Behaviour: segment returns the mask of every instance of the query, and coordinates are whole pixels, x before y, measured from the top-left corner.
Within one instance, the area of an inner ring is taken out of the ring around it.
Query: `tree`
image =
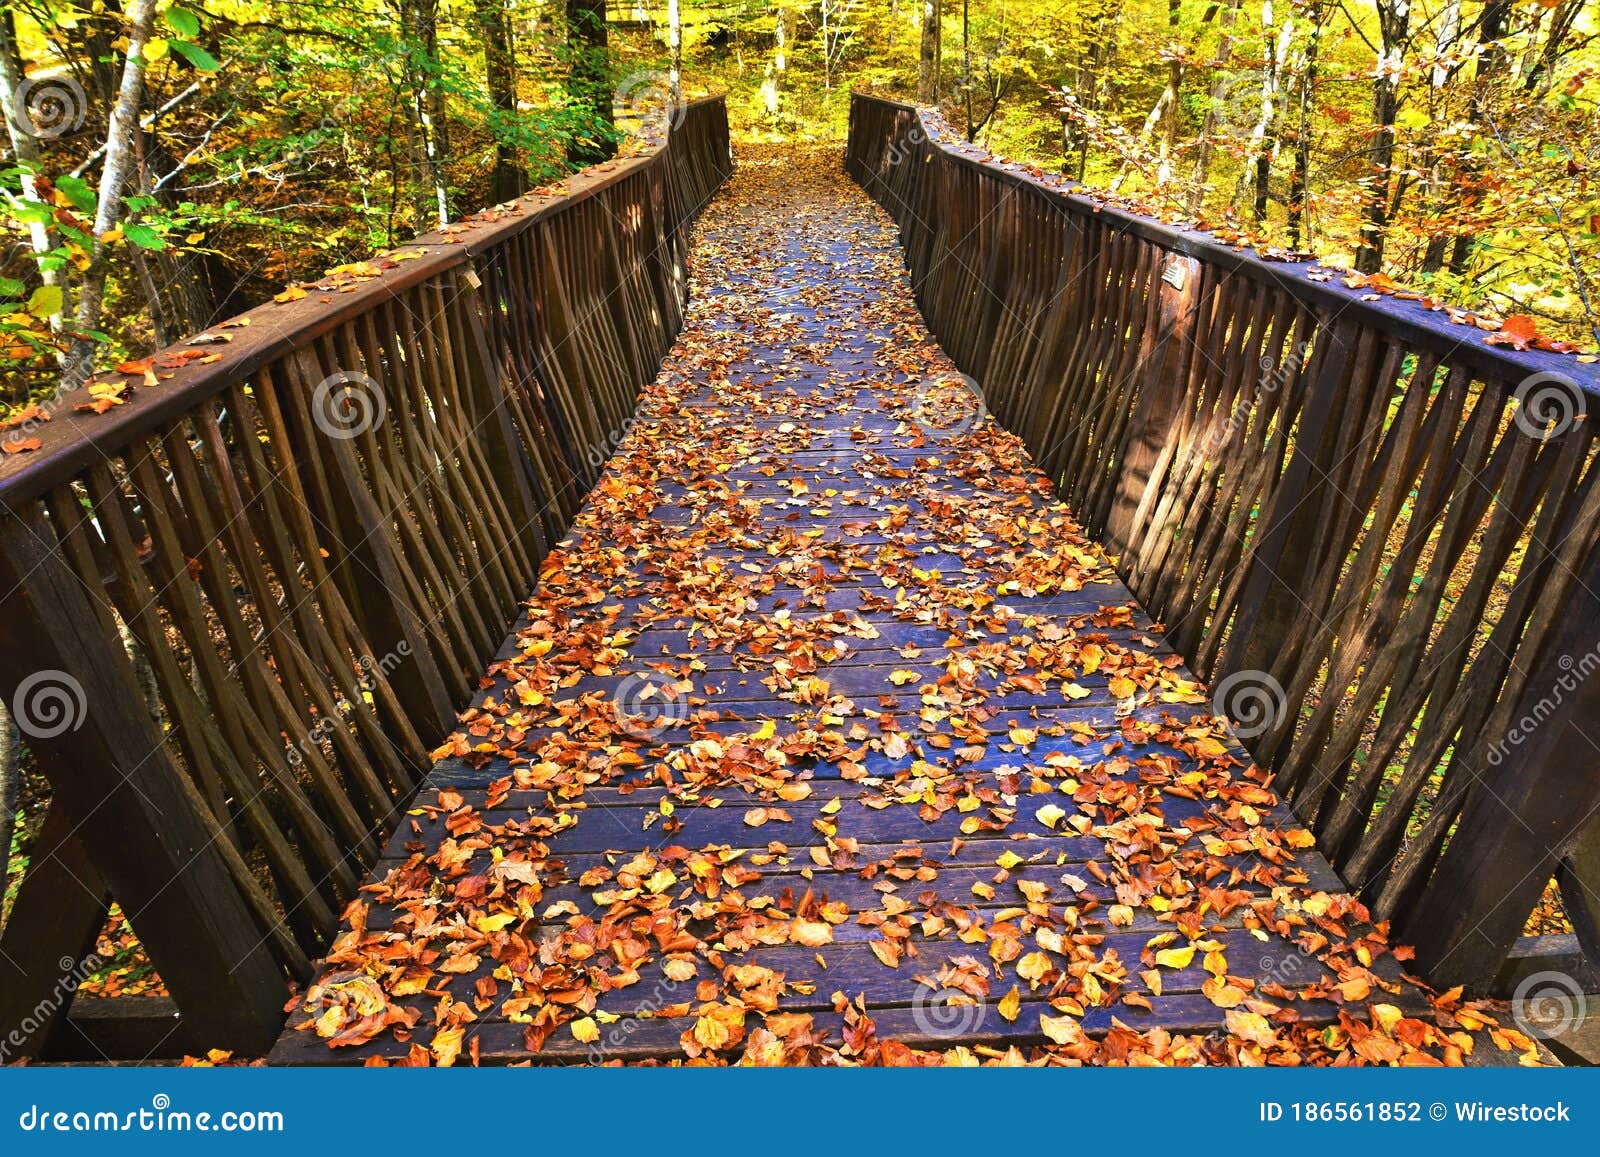
[[[615,154],[614,123],[607,22],[605,0],[566,0],[569,99],[592,116],[596,126],[596,132],[575,137],[568,149],[569,160],[578,165],[595,164]]]
[[[108,268],[108,238],[121,222],[124,210],[123,192],[135,159],[145,80],[145,49],[151,37],[155,16],[155,0],[130,0],[126,7],[127,44],[122,77],[109,123],[89,254],[89,264],[79,288],[75,331],[64,366],[63,379],[67,386],[81,385],[93,371],[96,343],[90,335],[99,328]]]
[[[517,71],[511,26],[503,0],[474,0],[477,29],[484,53],[486,89],[495,120],[495,159],[491,185],[493,199],[498,202],[514,198],[526,189],[526,178],[515,149],[509,139],[509,130],[517,115]]]
[[[1382,267],[1389,215],[1396,142],[1395,126],[1399,105],[1400,79],[1403,73],[1409,40],[1411,11],[1410,0],[1374,0],[1378,17],[1381,40],[1374,75],[1372,95],[1370,163],[1363,190],[1363,221],[1355,261],[1357,271],[1376,274]]]
[[[942,0],[923,0],[917,95],[918,103],[926,106],[936,104],[940,96],[940,68],[942,53]]]

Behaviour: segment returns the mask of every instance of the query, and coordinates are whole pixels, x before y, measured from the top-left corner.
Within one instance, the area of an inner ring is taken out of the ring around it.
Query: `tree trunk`
[[[1217,54],[1214,64],[1215,72],[1209,94],[1207,109],[1196,145],[1196,158],[1186,207],[1191,216],[1202,207],[1209,180],[1209,169],[1214,150],[1212,142],[1219,121],[1218,108],[1227,96],[1228,80],[1227,68],[1231,59],[1234,41],[1232,34],[1242,0],[1230,0],[1229,6],[1221,11]]]
[[[682,26],[679,0],[668,0],[669,60],[669,80],[671,101],[675,109],[682,106]]]
[[[437,0],[403,0],[401,11],[404,31],[410,39],[405,56],[404,72],[412,117],[413,165],[416,175],[414,197],[418,228],[424,228],[431,218],[441,226],[450,220],[449,193],[445,174],[448,155],[442,92],[435,77],[438,67]]]
[[[1278,96],[1284,64],[1293,32],[1293,16],[1287,16],[1277,36],[1273,37],[1274,13],[1271,0],[1262,0],[1262,21],[1264,60],[1260,117],[1252,134],[1252,148],[1255,157],[1253,215],[1258,225],[1265,221],[1269,203],[1272,160],[1278,144],[1277,124],[1279,119]]]
[[[942,0],[923,0],[923,10],[917,96],[918,103],[925,106],[937,104],[940,94],[940,66],[942,54],[941,30],[942,12]]]
[[[1480,126],[1487,118],[1489,89],[1494,79],[1507,71],[1508,61],[1502,42],[1507,33],[1513,0],[1491,0],[1485,6],[1479,20],[1479,52],[1475,66],[1473,94],[1469,105],[1468,121]],[[1455,236],[1449,260],[1449,267],[1453,275],[1461,276],[1465,274],[1476,238],[1475,231],[1462,231]],[[1475,158],[1468,156],[1463,161],[1462,172],[1456,183],[1465,190],[1462,200],[1463,211],[1472,209],[1480,196],[1475,186],[1481,169]]]
[[[41,167],[41,155],[28,110],[24,105],[21,94],[24,77],[23,64],[16,42],[14,28],[15,10],[0,13],[0,102],[14,156],[21,167],[20,183],[24,199],[39,200],[34,171]],[[29,244],[36,255],[48,253],[54,246],[53,232],[45,222],[29,222]],[[45,285],[61,285],[61,279],[57,270],[41,269],[40,275]],[[58,311],[48,319],[52,330],[60,331],[63,323],[63,311]]]
[[[567,44],[570,58],[567,82],[568,97],[573,103],[591,110],[599,123],[600,131],[596,139],[576,138],[569,147],[568,156],[573,164],[582,166],[602,162],[615,154],[614,128],[605,0],[566,0]]]
[[[971,65],[970,40],[970,0],[962,0],[962,92],[965,121],[965,138],[970,144],[975,138],[976,132],[973,120],[973,100],[972,95],[973,81]]]
[[[1371,274],[1381,270],[1391,208],[1392,184],[1396,141],[1394,128],[1398,109],[1398,82],[1409,32],[1410,0],[1376,0],[1381,34],[1381,47],[1373,84],[1371,164],[1365,183],[1363,218],[1354,264],[1359,272]]]
[[[1313,0],[1306,11],[1311,27],[1300,74],[1298,90],[1298,117],[1295,132],[1295,152],[1288,203],[1288,224],[1292,247],[1300,249],[1303,236],[1309,244],[1310,231],[1306,216],[1306,209],[1313,130],[1315,88],[1318,74],[1320,42],[1325,16],[1322,0]]]
[[[0,872],[0,880],[9,880],[10,856],[17,828],[16,823],[21,797],[20,735],[4,701],[0,701],[0,863],[5,864],[5,870]],[[0,882],[0,896],[4,895],[4,884]]]
[[[94,226],[95,241],[79,293],[75,328],[85,335],[99,328],[107,274],[107,245],[100,239],[117,227],[123,215],[123,190],[131,171],[139,128],[138,119],[144,93],[145,71],[143,48],[150,38],[155,12],[155,0],[129,0],[127,7],[127,54],[116,101],[110,117]],[[82,385],[94,369],[95,341],[85,336],[72,341],[63,372],[63,384],[70,389]]]
[[[496,203],[512,200],[527,188],[526,176],[515,148],[505,140],[505,134],[518,114],[517,96],[518,82],[511,25],[502,0],[475,0],[475,17],[485,59],[485,82],[490,103],[502,122],[495,133],[495,163],[491,178],[491,196]]]
[[[1162,92],[1143,123],[1138,139],[1141,154],[1148,145],[1159,126],[1165,125],[1159,155],[1157,185],[1164,185],[1169,172],[1170,157],[1176,134],[1176,107],[1180,94],[1188,49],[1179,39],[1180,0],[1168,0],[1169,39],[1166,50],[1168,58],[1168,76]],[[1113,192],[1119,191],[1136,161],[1129,157],[1110,186]]]

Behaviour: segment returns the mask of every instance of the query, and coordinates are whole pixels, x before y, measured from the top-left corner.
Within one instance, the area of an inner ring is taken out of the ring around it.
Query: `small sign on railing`
[[[1166,267],[1162,275],[1162,281],[1173,288],[1181,291],[1185,284],[1187,273],[1183,259],[1174,259]]]

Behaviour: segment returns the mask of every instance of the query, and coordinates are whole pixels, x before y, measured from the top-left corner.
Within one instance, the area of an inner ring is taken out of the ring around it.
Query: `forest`
[[[1498,315],[1529,314],[1548,335],[1591,346],[1600,330],[1600,192],[1590,178],[1600,150],[1595,10],[1581,0],[1230,0],[842,0],[636,5],[518,0],[308,0],[304,3],[6,0],[0,26],[0,100],[7,113],[4,258],[0,260],[0,400],[12,421],[45,392],[147,354],[312,278],[612,154],[639,121],[694,93],[727,92],[737,134],[840,138],[853,87],[913,98],[941,108],[953,130],[998,155],[1059,173],[1158,214],[1284,253],[1311,252],[1390,284]],[[96,404],[118,404],[113,383]]]
[[[177,346],[179,362],[215,360],[226,320],[270,302],[296,303],[329,275],[352,286],[394,267],[394,247],[429,233],[447,243],[465,218],[646,147],[698,96],[725,95],[736,152],[795,141],[843,150],[854,91],[931,106],[950,138],[1031,171],[1059,175],[1099,199],[1285,262],[1315,256],[1353,289],[1472,312],[1497,345],[1570,353],[1588,366],[1600,353],[1600,4],[1570,0],[658,0],[0,0],[0,195],[0,460],[37,453],[39,428],[68,407],[105,415],[168,377],[156,353]],[[48,806],[49,791],[0,701],[0,846],[9,852],[3,924]],[[93,982],[112,995],[158,985],[125,924],[111,923],[99,954],[120,964]]]

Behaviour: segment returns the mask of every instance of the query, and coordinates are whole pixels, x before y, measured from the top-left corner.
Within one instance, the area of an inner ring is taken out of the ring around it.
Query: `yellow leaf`
[[[441,1030],[436,1033],[430,1046],[430,1050],[438,1067],[452,1067],[459,1055],[464,1034],[464,1028],[458,1026]]]
[[[1181,948],[1165,949],[1156,952],[1155,959],[1158,965],[1174,969],[1180,969],[1187,968],[1192,962],[1195,952],[1195,947],[1191,944]]]
[[[693,1031],[694,1039],[704,1048],[714,1050],[724,1047],[731,1037],[730,1028],[712,1016],[701,1016],[696,1021]]]
[[[1014,985],[1008,993],[1001,1000],[998,1005],[998,1010],[1001,1016],[1008,1022],[1015,1022],[1020,1012],[1020,992],[1018,987]]]
[[[1069,1016],[1052,1017],[1041,1013],[1040,1018],[1041,1031],[1055,1044],[1070,1045],[1082,1042],[1084,1035],[1082,1029],[1076,1020]]]
[[[573,1037],[581,1043],[592,1043],[598,1040],[600,1036],[600,1031],[594,1019],[587,1017],[583,1017],[572,1022],[570,1026]]]

